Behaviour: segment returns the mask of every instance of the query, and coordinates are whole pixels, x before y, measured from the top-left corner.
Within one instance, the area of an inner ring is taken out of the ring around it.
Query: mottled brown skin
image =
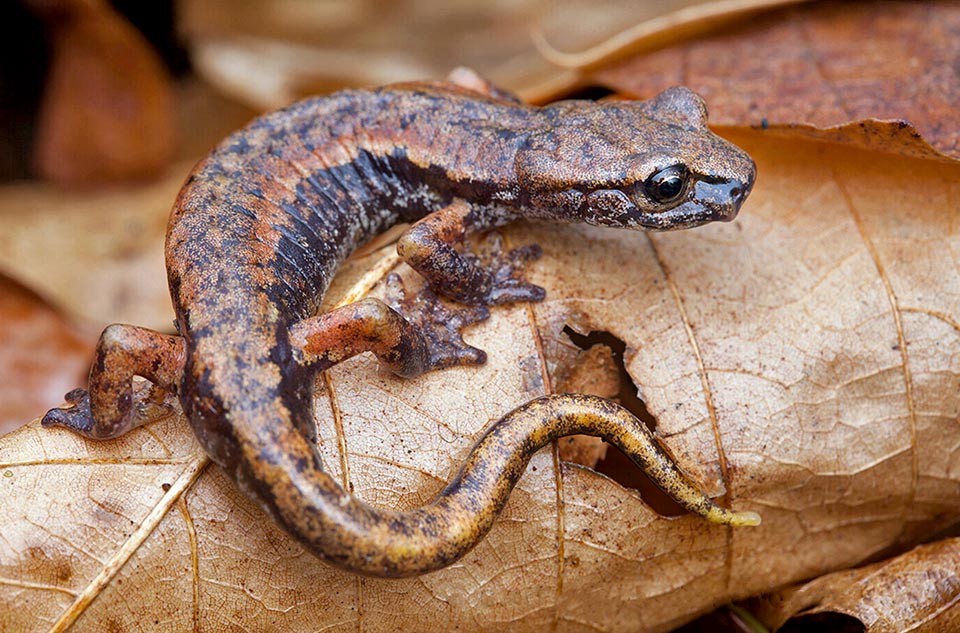
[[[312,442],[311,396],[314,374],[356,354],[370,350],[397,375],[408,377],[446,366],[485,363],[485,353],[462,342],[460,329],[487,317],[489,304],[542,299],[545,291],[522,280],[518,269],[540,253],[535,245],[496,255],[491,266],[461,248],[466,235],[522,218],[635,228],[674,229],[733,219],[753,184],[755,171],[747,154],[708,131],[703,101],[684,88],[673,88],[646,102],[562,102],[539,108],[527,106],[468,71],[458,71],[451,83],[407,84],[307,100],[265,116],[231,136],[195,168],[176,201],[168,227],[166,262],[181,339],[127,326],[111,326],[104,333],[90,379],[90,398],[72,391],[71,406],[50,411],[44,420],[96,438],[116,437],[142,422],[131,403],[130,378],[136,373],[175,393],[205,449],[264,509],[324,561],[353,572],[384,577],[410,576],[439,569],[462,557],[487,533],[534,452],[556,438],[573,433],[597,435],[618,446],[684,507],[715,522],[736,525],[757,524],[758,515],[719,508],[680,472],[641,422],[615,403],[585,395],[552,395],[529,402],[492,425],[474,448],[461,472],[431,504],[405,513],[374,507],[351,496],[325,471]],[[392,307],[372,298],[317,315],[320,301],[339,264],[360,244],[400,221],[415,222],[397,244],[400,255],[428,280],[430,288],[412,298],[391,277]],[[453,309],[438,301],[432,290],[468,306]]]

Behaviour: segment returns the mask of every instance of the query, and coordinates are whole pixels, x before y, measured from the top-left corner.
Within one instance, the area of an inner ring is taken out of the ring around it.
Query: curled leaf
[[[866,633],[894,633],[900,631],[930,632],[956,630],[960,623],[960,539],[950,538],[920,547],[888,560],[860,568],[826,575],[799,586],[791,587],[753,602],[754,610],[773,629],[809,626],[830,626],[854,619]]]
[[[957,57],[956,41],[960,40],[960,7],[951,1],[887,2],[880,6],[867,3],[814,3],[767,14],[721,32],[661,48],[588,73],[587,82],[598,83],[623,93],[648,97],[666,85],[683,84],[703,95],[709,104],[712,126],[754,126],[854,143],[866,148],[920,155],[960,158],[957,133],[960,117],[955,105],[960,99],[960,80],[953,70]]]

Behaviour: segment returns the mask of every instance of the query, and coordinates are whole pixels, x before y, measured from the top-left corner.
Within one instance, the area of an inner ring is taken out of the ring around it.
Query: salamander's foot
[[[50,410],[43,416],[41,423],[43,427],[60,426],[65,427],[75,432],[88,437],[94,437],[93,429],[95,425],[90,406],[89,394],[86,389],[78,388],[71,391],[64,396],[67,406]]]
[[[43,427],[61,426],[86,437],[94,439],[110,439],[121,435],[141,425],[157,420],[178,410],[176,395],[145,380],[135,380],[132,386],[132,406],[119,423],[112,426],[98,424],[92,412],[89,392],[81,388],[75,389],[63,396],[68,405],[50,410],[40,419]]]
[[[546,294],[544,288],[523,280],[522,271],[527,264],[542,257],[542,248],[535,243],[504,252],[502,236],[496,232],[490,234],[484,246],[489,271],[492,275],[492,284],[488,297],[488,304],[501,304],[522,301],[542,301]]]
[[[480,365],[486,362],[487,357],[484,351],[465,343],[462,338],[462,329],[489,318],[489,309],[484,305],[452,305],[444,301],[426,284],[418,293],[409,293],[398,274],[390,274],[386,279],[386,303],[417,328],[423,337],[427,347],[429,370],[462,365]]]

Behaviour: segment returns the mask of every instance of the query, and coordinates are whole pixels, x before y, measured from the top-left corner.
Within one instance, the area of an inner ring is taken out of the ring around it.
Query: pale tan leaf
[[[172,331],[173,313],[169,298],[164,267],[163,247],[170,208],[191,167],[223,137],[252,116],[251,111],[217,97],[196,81],[179,86],[176,94],[182,141],[179,159],[155,180],[72,192],[43,182],[21,182],[0,186],[0,273],[12,277],[53,303],[55,307],[87,328],[100,329],[110,322],[133,323],[163,331]]]
[[[172,330],[173,311],[167,294],[163,255],[163,245],[170,206],[190,165],[185,163],[174,168],[162,179],[147,185],[128,186],[82,192],[68,192],[53,186],[27,182],[3,186],[0,202],[0,222],[5,227],[0,236],[0,270],[35,290],[76,319],[98,324],[120,321],[140,324],[162,330]]]
[[[793,626],[811,625],[825,627],[852,618],[859,622],[867,633],[926,632],[953,631],[960,627],[960,576],[960,539],[952,538],[919,547],[892,559],[860,568],[826,575],[804,584],[788,588],[753,602],[754,612],[773,628],[779,628],[789,620]]]
[[[514,0],[494,3],[456,2],[441,6],[429,0],[341,0],[311,3],[294,0],[179,0],[180,28],[188,42],[197,72],[226,93],[261,110],[280,107],[302,97],[344,87],[372,85],[446,75],[454,66],[470,66],[501,85],[534,100],[577,82],[577,72],[562,70],[542,53],[547,49],[571,52],[593,49],[632,24],[651,43],[662,44],[704,29],[726,24],[728,19],[767,7],[791,4],[798,0],[671,0],[660,2],[607,1],[601,7],[588,0]]]

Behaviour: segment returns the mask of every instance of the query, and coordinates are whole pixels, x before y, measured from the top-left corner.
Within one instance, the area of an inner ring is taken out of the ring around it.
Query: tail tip
[[[735,512],[731,518],[730,524],[736,526],[757,526],[761,524],[762,520],[761,516],[758,513],[749,511],[738,511],[740,512]]]

